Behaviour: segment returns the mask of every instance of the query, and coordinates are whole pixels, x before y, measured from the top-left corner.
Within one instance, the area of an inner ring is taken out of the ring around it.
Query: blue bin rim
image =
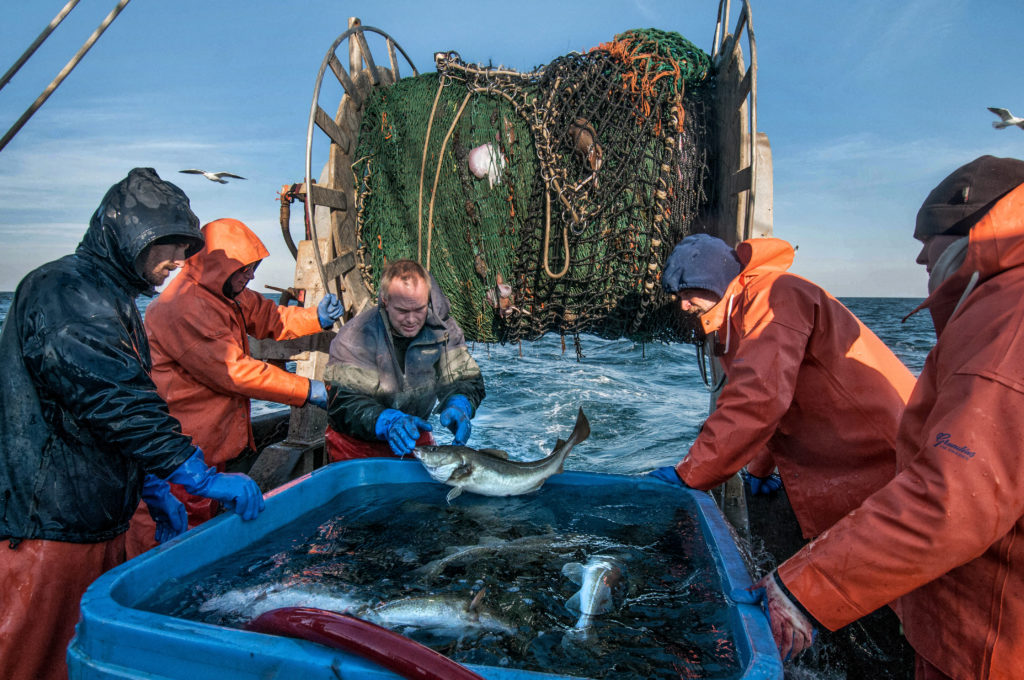
[[[363,485],[419,483],[436,483],[416,460],[376,458],[337,462],[318,469],[266,494],[266,510],[255,522],[243,522],[237,515],[222,515],[181,536],[105,573],[90,586],[82,599],[80,621],[69,649],[69,665],[78,655],[89,656],[78,631],[86,622],[90,628],[105,626],[126,632],[145,633],[156,630],[181,642],[191,637],[209,638],[211,628],[230,645],[245,646],[258,645],[261,652],[271,654],[295,654],[294,644],[320,646],[315,644],[177,618],[136,609],[132,604],[149,594],[138,589],[138,582],[154,582],[135,573],[145,572],[170,578],[188,574],[222,558],[223,552],[197,562],[193,555],[204,553],[188,549],[213,540],[229,550],[243,547],[296,518],[286,510],[295,505],[293,497],[317,491],[327,491],[334,497],[346,488]],[[782,663],[763,610],[758,606],[733,602],[727,595],[734,589],[753,585],[727,522],[709,493],[674,485],[647,476],[575,471],[567,471],[549,478],[545,485],[595,486],[627,484],[687,495],[697,504],[701,526],[718,569],[735,633],[735,640],[744,670],[741,680],[783,678]],[[501,678],[571,678],[566,676],[515,670]],[[496,667],[467,665],[482,675]],[[353,483],[341,485],[333,477],[354,477]],[[173,559],[188,554],[191,559]]]

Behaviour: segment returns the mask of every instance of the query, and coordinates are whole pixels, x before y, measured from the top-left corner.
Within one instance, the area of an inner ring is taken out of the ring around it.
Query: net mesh
[[[358,203],[358,258],[365,283],[372,293],[386,261],[405,257],[416,259],[428,268],[451,299],[453,314],[471,341],[504,342],[535,339],[548,332],[640,340],[692,340],[693,329],[672,310],[658,282],[664,260],[709,204],[708,185],[713,173],[708,149],[711,89],[710,58],[679,34],[650,29],[628,31],[587,52],[569,54],[529,73],[466,63],[454,52],[436,54],[437,72],[403,80],[374,92],[366,102],[354,165]]]

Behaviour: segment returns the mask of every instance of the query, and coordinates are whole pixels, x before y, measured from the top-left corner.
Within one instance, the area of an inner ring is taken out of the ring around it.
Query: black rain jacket
[[[152,286],[136,271],[135,258],[157,238],[181,235],[194,242],[188,253],[196,252],[203,243],[198,221],[181,189],[160,179],[151,168],[137,168],[107,192],[75,253],[33,270],[19,283],[0,335],[0,539],[9,539],[12,548],[23,538],[85,543],[107,541],[125,531],[141,497],[142,479],[147,472],[165,477],[192,455],[194,447],[158,395],[148,373],[152,365],[147,339],[134,299],[141,293],[153,294]]]

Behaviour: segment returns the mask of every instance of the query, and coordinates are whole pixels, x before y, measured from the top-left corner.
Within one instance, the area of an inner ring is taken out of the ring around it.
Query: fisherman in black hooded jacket
[[[0,335],[0,535],[0,603],[0,675],[6,678],[66,678],[65,653],[78,617],[78,603],[87,586],[103,572],[124,561],[124,536],[139,499],[144,497],[157,520],[157,534],[163,541],[186,530],[184,508],[170,495],[167,480],[184,484],[198,494],[215,498],[248,520],[256,516],[264,505],[257,485],[242,475],[220,475],[203,463],[202,453],[181,430],[149,378],[151,362],[147,338],[134,298],[149,294],[204,243],[198,223],[183,192],[148,168],[137,168],[107,192],[75,253],[33,270],[19,283]]]

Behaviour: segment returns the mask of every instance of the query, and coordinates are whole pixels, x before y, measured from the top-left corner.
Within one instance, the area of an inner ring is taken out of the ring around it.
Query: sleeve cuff
[[[779,575],[777,571],[773,571],[771,576],[780,589],[786,596],[808,620],[814,625],[820,627],[824,627],[804,606],[793,594],[786,586]]]

